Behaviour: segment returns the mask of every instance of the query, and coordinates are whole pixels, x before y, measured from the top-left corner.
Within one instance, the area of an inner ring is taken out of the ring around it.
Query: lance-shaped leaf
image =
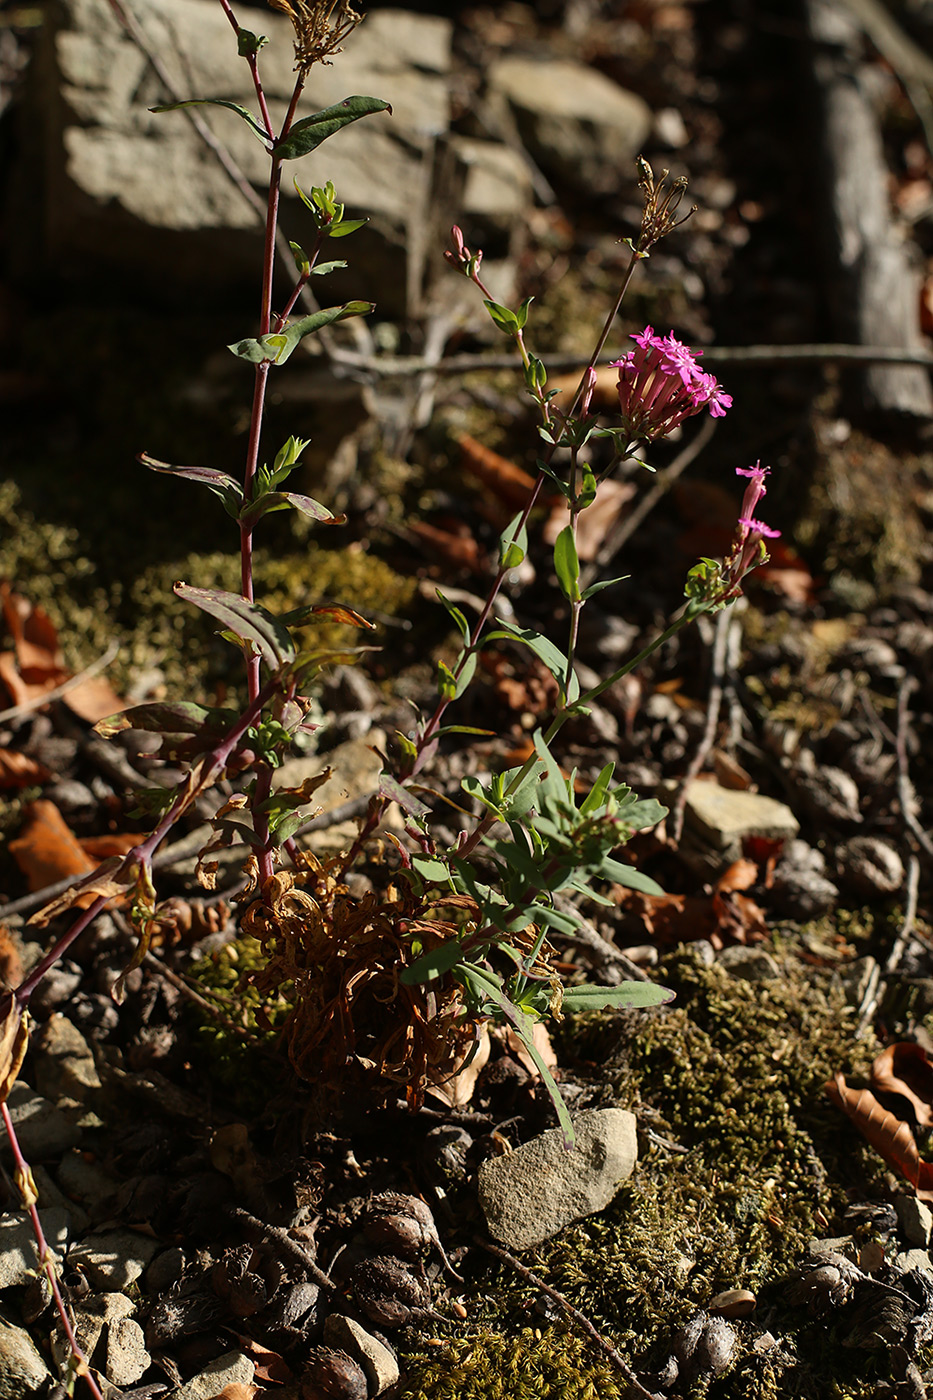
[[[290,626],[298,626],[318,616],[332,622],[372,631],[376,629],[376,625],[345,605],[334,603],[302,606],[280,615],[280,620]]]
[[[367,115],[385,111],[392,113],[390,105],[380,99],[367,96],[351,96],[343,101],[321,110],[294,123],[285,139],[274,148],[274,155],[280,159],[297,159],[313,151],[326,139],[344,127]]]
[[[95,732],[105,738],[110,738],[127,729],[137,729],[151,732],[177,734],[194,734],[200,732],[208,718],[213,715],[233,721],[236,717],[233,711],[212,710],[192,702],[152,702],[133,707],[102,719],[93,726]]]
[[[507,630],[488,633],[487,640],[502,638],[520,642],[527,646],[544,664],[557,681],[562,693],[564,692],[568,665],[567,658],[554,643],[547,638],[530,628],[521,628],[501,618],[497,618],[498,625]],[[579,684],[575,674],[571,673],[569,686],[567,690],[567,700],[572,703],[580,695]]]
[[[140,453],[137,459],[141,464],[154,471],[181,477],[204,485],[222,500],[228,513],[235,518],[243,500],[243,492],[239,483],[230,475],[217,469],[199,466],[183,466],[166,463],[152,457],[145,453]]]
[[[193,587],[183,582],[176,582],[173,589],[177,596],[190,602],[222,623],[223,627],[251,646],[271,670],[275,671],[295,658],[295,648],[287,627],[260,605],[249,601],[240,595],[219,590],[206,590]]]
[[[424,954],[400,974],[400,980],[402,984],[411,986],[432,980],[450,970],[460,961],[463,950],[459,940],[453,939],[428,953]]]
[[[410,815],[416,818],[424,817],[430,809],[390,775],[383,773],[380,778],[379,787],[379,794],[395,802]]]
[[[327,325],[352,316],[370,314],[374,308],[373,302],[353,301],[336,307],[324,309],[300,319],[281,331],[264,335],[257,338],[245,338],[226,347],[236,356],[257,364],[267,360],[278,365],[284,364],[302,339]]]
[[[319,523],[343,524],[347,520],[345,515],[336,515],[323,505],[309,496],[291,492],[271,491],[261,496],[255,501],[242,508],[238,517],[242,524],[254,524],[264,515],[271,512],[288,509],[294,509],[300,514]]]
[[[199,105],[217,105],[228,109],[234,112],[242,118],[267,149],[269,149],[270,137],[261,124],[250,110],[230,100],[216,98],[192,99],[157,105],[149,109],[152,113],[162,113]]]
[[[588,1011],[620,1006],[646,1008],[668,1003],[674,999],[675,993],[650,981],[622,982],[616,986],[608,987],[585,984],[563,990],[561,1011]]]

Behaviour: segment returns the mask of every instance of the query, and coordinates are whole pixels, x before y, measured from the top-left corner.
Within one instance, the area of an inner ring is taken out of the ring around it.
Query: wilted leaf
[[[6,927],[0,924],[0,985],[8,989],[15,988],[23,980],[23,970],[17,945]]]
[[[0,749],[0,788],[7,789],[20,788],[49,781],[51,776],[48,770],[31,757],[19,751],[7,749]]]
[[[850,1118],[876,1151],[914,1186],[917,1197],[923,1200],[933,1200],[933,1164],[921,1159],[914,1136],[909,1126],[883,1107],[868,1089],[857,1090],[849,1088],[842,1073],[837,1073],[825,1087],[827,1094]]]
[[[520,510],[526,505],[535,483],[535,478],[526,471],[480,443],[469,435],[462,435],[459,440],[461,451],[460,464],[463,471],[479,480],[496,499],[513,511]]]
[[[918,1125],[925,1128],[933,1126],[933,1069],[923,1048],[918,1044],[907,1042],[898,1042],[887,1047],[874,1061],[871,1072],[872,1087],[880,1091],[899,1094],[909,1101],[914,1110]]]
[[[65,878],[83,876],[94,870],[94,862],[83,850],[54,803],[47,799],[39,799],[26,807],[19,835],[9,842],[9,848],[31,891],[40,890]],[[81,904],[83,908],[93,902],[93,896]]]
[[[28,1044],[29,1034],[27,1012],[18,1006],[15,999],[11,997],[0,1030],[0,1103],[5,1102],[22,1066]]]
[[[33,926],[43,927],[60,914],[73,907],[87,908],[99,898],[111,899],[124,895],[133,881],[132,871],[122,872],[123,860],[119,857],[112,857],[84,879],[79,881],[70,888],[32,915],[28,923]]]

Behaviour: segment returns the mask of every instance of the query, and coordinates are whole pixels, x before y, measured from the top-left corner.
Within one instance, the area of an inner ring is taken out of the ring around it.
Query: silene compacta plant
[[[306,76],[314,62],[326,62],[359,20],[346,0],[269,0],[295,27],[296,79],[287,113],[276,127],[266,102],[260,71],[264,37],[240,27],[228,0],[218,0],[253,77],[257,111],[213,97],[173,103],[156,111],[207,102],[233,109],[267,149],[270,171],[258,329],[228,347],[252,376],[252,408],[245,466],[239,478],[217,466],[174,466],[144,454],[141,463],[213,492],[240,534],[241,588],[234,593],[176,584],[177,597],[207,612],[243,656],[248,699],[241,712],[180,700],[140,705],[100,725],[106,735],[131,727],[162,735],[162,754],[185,774],[176,787],[163,791],[153,831],[124,857],[114,857],[33,918],[39,925],[93,899],[24,982],[5,998],[3,1100],[26,1052],[29,997],[45,973],[114,896],[128,902],[139,938],[134,967],[172,914],[159,900],[152,878],[153,854],[200,795],[224,778],[231,784],[199,867],[210,888],[220,847],[241,846],[248,881],[239,925],[262,944],[262,963],[251,979],[261,995],[290,1003],[283,1034],[297,1074],[334,1092],[363,1083],[373,1099],[402,1090],[412,1108],[469,1061],[488,1022],[506,1025],[521,1039],[548,1087],[569,1147],[574,1140],[571,1120],[534,1036],[535,1024],[568,1010],[653,1006],[670,998],[651,982],[563,986],[548,936],[575,932],[574,898],[610,903],[601,889],[609,882],[657,895],[656,884],[617,857],[631,834],[659,823],[666,809],[614,782],[610,763],[586,791],[575,772],[563,773],[553,750],[561,728],[683,627],[737,599],[745,576],[764,560],[772,530],[757,517],[769,469],[738,468],[748,480],[731,550],[724,560],[702,559],[687,575],[684,606],[651,645],[586,691],[577,680],[575,656],[581,612],[592,595],[620,580],[605,579],[583,588],[576,541],[579,518],[614,467],[702,411],[721,417],[732,401],[685,345],[646,326],[617,367],[619,412],[604,419],[591,407],[599,363],[630,280],[653,246],[675,227],[686,182],[656,180],[646,161],[638,162],[644,213],[620,289],[569,407],[557,409],[545,366],[527,347],[528,299],[516,311],[494,301],[482,281],[482,258],[454,227],[446,260],[475,285],[496,328],[514,344],[525,390],[535,405],[541,444],[537,478],[526,503],[501,536],[497,570],[476,623],[437,591],[462,639],[456,659],[438,667],[438,695],[432,711],[395,739],[355,841],[346,852],[320,860],[300,847],[302,828],[314,814],[314,794],[329,770],[296,789],[273,788],[273,774],[308,721],[311,695],[322,668],[351,654],[304,647],[301,628],[319,615],[369,631],[372,625],[348,606],[314,603],[277,617],[253,595],[253,540],[270,512],[296,511],[328,530],[341,522],[325,505],[288,488],[307,444],[293,436],[279,446],[263,437],[267,384],[305,338],[343,319],[370,313],[371,303],[356,300],[292,317],[299,300],[345,262],[326,260],[323,253],[364,221],[346,218],[333,185],[301,189],[309,229],[285,286],[274,275],[280,186],[286,170],[350,123],[391,113],[379,98],[358,95],[308,116],[297,115]],[[533,734],[533,751],[523,764],[461,783],[473,816],[451,847],[432,834],[431,762],[446,735],[479,733],[447,719],[473,679],[480,648],[494,642],[531,651],[555,679],[558,699],[549,723]],[[570,615],[567,634],[559,640],[496,614],[497,595],[528,552],[536,503],[545,484],[566,499],[566,521],[553,546],[553,571]],[[403,812],[404,828],[380,886],[352,894],[346,876],[365,856],[391,802]],[[20,1186],[33,1212],[37,1196],[20,1157]]]

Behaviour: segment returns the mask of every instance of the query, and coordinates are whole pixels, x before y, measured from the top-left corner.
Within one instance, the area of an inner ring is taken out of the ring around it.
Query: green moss
[[[810,1237],[833,1235],[847,1203],[848,1186],[871,1195],[882,1189],[883,1165],[826,1097],[822,1085],[838,1069],[853,1077],[866,1074],[877,1047],[871,1037],[855,1043],[853,1016],[829,974],[788,959],[781,978],[756,985],[734,979],[718,966],[707,967],[691,948],[663,959],[658,978],[678,994],[672,1008],[658,1015],[584,1016],[561,1031],[561,1062],[592,1078],[594,1092],[637,1113],[641,1161],[607,1210],[566,1230],[522,1259],[592,1319],[636,1369],[657,1365],[676,1328],[724,1288],[745,1287],[757,1293],[771,1330],[798,1341],[820,1395],[864,1395],[865,1356],[827,1340],[818,1343],[805,1309],[787,1305],[782,1280],[804,1254]],[[547,1357],[548,1374],[533,1379],[539,1394],[582,1400],[592,1392],[613,1395],[620,1379],[585,1339],[564,1375],[572,1333],[556,1326],[536,1341],[526,1322],[534,1290],[508,1270],[480,1259],[465,1300],[475,1331],[467,1338],[410,1354],[411,1379],[403,1400],[444,1400],[455,1395],[521,1395],[527,1354]],[[754,1354],[751,1343],[760,1328],[740,1323],[736,1363],[725,1376],[697,1383],[690,1393],[727,1400],[782,1394],[781,1362]],[[504,1389],[486,1390],[502,1367]]]
[[[450,1341],[430,1343],[410,1359],[409,1381],[402,1393],[405,1400],[571,1400],[622,1400],[630,1392],[621,1375],[604,1356],[594,1351],[579,1335],[561,1325],[541,1328],[524,1327],[509,1336],[485,1327]]]

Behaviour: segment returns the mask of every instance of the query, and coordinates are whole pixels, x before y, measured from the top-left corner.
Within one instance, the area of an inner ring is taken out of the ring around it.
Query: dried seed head
[[[365,1374],[361,1367],[345,1351],[318,1346],[311,1352],[300,1385],[300,1400],[367,1400],[368,1386]]]
[[[654,244],[685,222],[697,209],[693,205],[682,218],[676,219],[676,213],[687,189],[687,180],[683,176],[676,179],[668,186],[664,186],[670,171],[662,171],[660,178],[656,180],[652,168],[642,156],[637,159],[638,183],[644,197],[644,208],[637,246],[638,253],[646,255]]]
[[[398,1259],[386,1256],[376,1256],[357,1265],[350,1277],[358,1305],[371,1321],[383,1327],[403,1326],[429,1303],[428,1291],[419,1279]]]
[[[354,10],[349,0],[266,0],[270,7],[288,16],[295,31],[295,68],[303,77],[315,62],[328,63],[331,55],[341,52],[343,39],[361,22],[363,16]]]

